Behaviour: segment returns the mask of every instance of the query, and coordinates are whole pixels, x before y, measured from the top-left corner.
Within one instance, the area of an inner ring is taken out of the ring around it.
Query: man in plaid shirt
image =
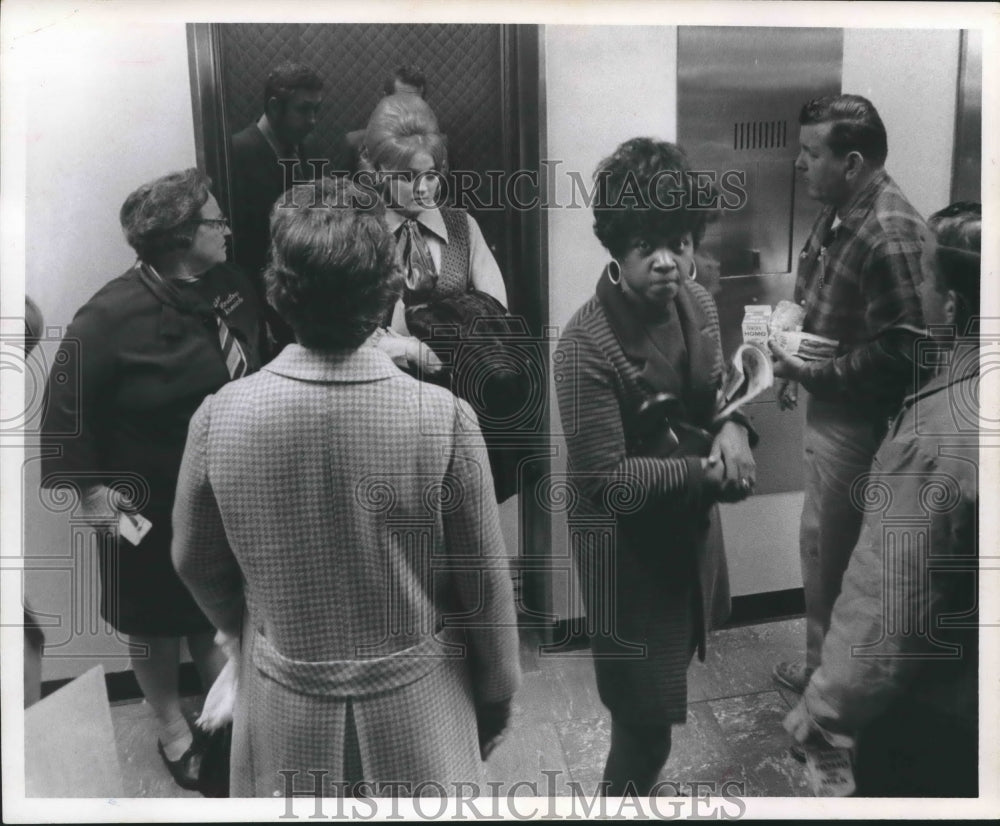
[[[805,436],[805,498],[800,531],[800,543],[807,625],[807,662],[779,663],[773,673],[779,682],[801,693],[820,660],[821,647],[844,573],[860,531],[862,512],[851,484],[868,470],[891,418],[914,380],[913,339],[923,324],[918,292],[924,222],[883,168],[887,153],[886,129],[872,103],[856,94],[822,97],[805,104],[800,114],[800,150],[796,163],[810,196],[824,205],[800,256],[794,297],[805,309],[803,330],[838,341],[837,356],[823,361],[803,361],[770,342],[779,383],[779,403],[784,410],[796,405],[796,386],[808,390]]]

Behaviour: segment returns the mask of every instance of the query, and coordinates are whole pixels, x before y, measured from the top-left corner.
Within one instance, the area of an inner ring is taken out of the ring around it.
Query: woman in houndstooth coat
[[[367,794],[404,796],[481,779],[482,758],[503,728],[520,675],[515,612],[485,448],[472,409],[446,391],[404,375],[369,338],[401,287],[381,206],[364,204],[365,194],[347,182],[327,180],[295,196],[296,207],[273,212],[269,298],[295,330],[298,339],[257,375],[207,399],[192,420],[174,508],[174,564],[208,617],[224,634],[241,635],[239,687],[234,715],[231,796],[279,796],[321,787],[325,795],[344,795],[344,784],[369,783]]]

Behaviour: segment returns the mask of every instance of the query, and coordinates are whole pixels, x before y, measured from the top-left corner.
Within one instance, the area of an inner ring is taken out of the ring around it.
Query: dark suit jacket
[[[362,156],[362,148],[367,129],[361,129],[345,133],[339,148],[339,155],[335,162],[338,168],[342,171],[351,174],[364,170],[369,170],[373,168],[370,163]]]
[[[293,340],[291,331],[266,303],[263,279],[263,271],[267,261],[269,245],[269,216],[273,204],[286,190],[286,172],[269,143],[255,123],[233,135],[231,142],[231,165],[232,221],[234,240],[234,259],[251,279],[265,308],[265,317],[278,344],[283,345]],[[313,163],[298,164],[295,170],[295,180],[310,180],[324,173],[326,159],[307,144],[300,148],[299,155]]]

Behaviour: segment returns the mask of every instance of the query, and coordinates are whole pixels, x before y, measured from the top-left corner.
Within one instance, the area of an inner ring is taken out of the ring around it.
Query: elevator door
[[[959,77],[957,98],[953,172],[951,202],[963,200],[981,201],[982,149],[982,110],[983,56],[982,31],[965,30],[961,32]]]
[[[771,304],[792,297],[797,257],[820,207],[799,187],[794,168],[798,147],[798,115],[802,105],[813,98],[841,92],[843,33],[840,29],[805,28],[680,27],[678,31],[678,138],[696,169],[740,175],[747,198],[736,210],[723,211],[707,230],[702,248],[719,260],[722,279],[718,302],[724,350],[727,356],[742,342],[741,324],[745,304]],[[725,509],[723,526],[730,562],[734,595],[785,590],[798,586],[798,521],[803,483],[802,437],[805,405],[793,412],[779,411],[773,389],[746,407],[759,434],[756,495],[738,507]]]
[[[223,205],[228,203],[228,157],[230,136],[258,119],[263,109],[263,89],[271,67],[289,59],[310,65],[325,81],[323,102],[313,138],[337,170],[343,134],[363,128],[383,92],[384,81],[401,64],[420,67],[427,78],[426,98],[446,135],[451,169],[479,173],[482,183],[473,191],[479,203],[492,204],[497,180],[502,184],[518,169],[538,170],[539,28],[530,25],[264,24],[188,24],[198,162],[214,180]],[[530,335],[538,336],[547,313],[547,286],[539,209],[479,208],[473,200],[461,204],[476,218],[505,278],[511,312],[524,318]],[[544,549],[548,533],[544,515],[539,513],[532,495],[522,495],[517,545],[525,556]],[[545,585],[526,573],[524,585],[525,603],[538,606],[545,598]],[[529,487],[535,483],[534,474],[523,482]]]
[[[698,169],[740,173],[745,181],[746,200],[738,209],[724,210],[719,220],[710,226],[704,244],[720,260],[722,277],[766,273],[789,273],[818,208],[796,188],[794,164],[798,149],[798,114],[803,104],[817,96],[840,93],[843,43],[842,29],[716,27],[681,27],[678,32],[678,137]]]
[[[263,109],[262,93],[269,69],[283,60],[293,59],[311,66],[325,81],[324,98],[314,135],[319,151],[331,161],[331,169],[343,169],[341,142],[344,133],[363,128],[381,95],[385,80],[400,64],[422,67],[428,82],[426,97],[448,139],[451,168],[480,171],[508,169],[516,112],[510,109],[510,80],[505,71],[505,27],[492,25],[287,24],[217,24],[221,113],[225,134],[230,135],[257,120]],[[472,210],[504,273],[510,271],[510,255],[503,212]]]

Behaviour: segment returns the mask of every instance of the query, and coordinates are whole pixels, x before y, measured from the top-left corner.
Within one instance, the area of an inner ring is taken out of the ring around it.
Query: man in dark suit
[[[345,172],[374,171],[368,160],[363,143],[366,132],[365,128],[345,133],[340,152],[340,165]],[[416,94],[424,99],[426,91],[426,79],[421,70],[412,66],[400,66],[386,80],[383,89],[383,97],[395,94],[406,93]]]
[[[234,258],[252,280],[267,308],[265,316],[273,341],[272,354],[294,339],[290,329],[265,302],[263,275],[269,244],[269,215],[275,201],[295,182],[322,176],[327,159],[303,144],[313,129],[322,99],[323,82],[316,72],[302,64],[286,62],[273,68],[267,79],[264,94],[264,111],[258,120],[231,137],[231,170]],[[283,165],[281,160],[298,162]]]

